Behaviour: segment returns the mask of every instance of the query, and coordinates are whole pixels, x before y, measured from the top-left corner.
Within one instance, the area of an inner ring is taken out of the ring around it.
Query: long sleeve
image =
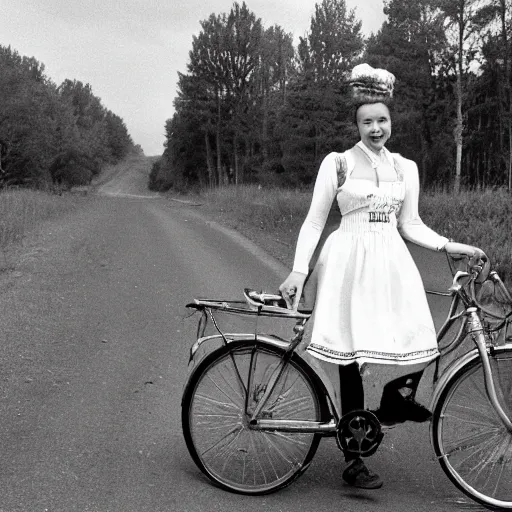
[[[319,169],[314,188],[311,204],[308,213],[299,233],[296,248],[293,270],[301,273],[308,274],[309,270],[309,263],[317,245],[324,227],[337,191],[336,153],[333,152],[326,156],[322,162]]]
[[[403,162],[405,184],[406,188],[404,201],[399,213],[398,222],[398,228],[402,237],[418,245],[434,250],[441,250],[449,240],[445,237],[438,234],[424,224],[419,215],[418,207],[419,193],[419,178],[417,165],[412,161],[401,158],[401,163]]]

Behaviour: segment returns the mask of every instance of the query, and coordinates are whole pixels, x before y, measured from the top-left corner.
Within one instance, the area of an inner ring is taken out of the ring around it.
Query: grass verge
[[[8,249],[15,244],[20,243],[29,230],[33,229],[43,221],[59,215],[72,209],[76,204],[77,196],[66,194],[61,196],[41,191],[25,189],[9,190],[0,191],[0,271],[8,269],[7,256]]]
[[[201,208],[221,222],[240,231],[257,243],[290,268],[292,262],[296,239],[301,225],[307,213],[311,197],[311,192],[298,191],[283,189],[269,189],[257,186],[232,186],[205,191],[193,201],[203,204]],[[512,283],[512,197],[504,190],[487,190],[478,192],[467,191],[455,196],[443,192],[422,194],[420,202],[420,213],[424,223],[441,234],[457,241],[481,247],[491,259],[493,266],[508,283]],[[339,221],[339,215],[333,210],[328,221],[323,237],[335,227]]]

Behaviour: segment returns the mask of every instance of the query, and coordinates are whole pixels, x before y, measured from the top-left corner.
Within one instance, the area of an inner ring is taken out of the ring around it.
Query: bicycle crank
[[[345,453],[355,454],[362,457],[367,457],[375,453],[383,438],[381,426],[375,414],[367,410],[355,410],[344,415],[340,420],[337,427],[336,439],[339,448]]]

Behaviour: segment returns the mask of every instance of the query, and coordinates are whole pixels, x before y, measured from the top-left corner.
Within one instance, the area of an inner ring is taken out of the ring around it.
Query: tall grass
[[[58,215],[73,208],[77,196],[65,195],[61,196],[41,191],[21,189],[19,190],[8,190],[0,192],[0,251],[3,255],[4,263],[6,250],[14,244],[21,241],[28,231],[32,229],[45,220]],[[2,258],[0,258],[0,271],[2,267]]]
[[[504,189],[464,192],[456,196],[445,192],[423,193],[420,200],[420,214],[424,222],[435,231],[459,242],[479,246],[487,253],[493,263],[493,266],[508,283],[512,282],[512,198]],[[237,186],[204,191],[201,196],[208,206],[229,219],[231,224],[240,229],[248,228],[257,228],[263,232],[272,234],[293,249],[299,229],[307,213],[311,197],[311,192],[253,186]],[[333,213],[328,222],[332,224],[339,222],[339,217]]]
[[[443,192],[429,193],[423,194],[420,200],[420,212],[424,222],[438,232],[457,241],[480,247],[487,253],[498,273],[506,278],[509,284],[512,280],[512,196],[504,189],[488,189],[481,191],[465,191],[456,196]]]
[[[201,192],[201,197],[210,205],[225,213],[234,215],[241,223],[270,232],[293,232],[300,227],[307,212],[311,198],[310,193],[281,188],[266,188],[255,185],[223,187]]]

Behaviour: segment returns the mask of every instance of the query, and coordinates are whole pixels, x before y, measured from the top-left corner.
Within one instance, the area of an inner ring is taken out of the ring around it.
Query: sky
[[[193,36],[200,32],[200,21],[208,18],[211,13],[219,14],[229,12],[233,4],[232,0],[0,0],[0,46],[10,46],[21,55],[35,58],[45,66],[45,74],[58,85],[66,79],[77,80],[91,85],[93,94],[101,99],[103,106],[123,119],[135,144],[140,144],[146,155],[160,155],[164,148],[166,120],[172,117],[178,72],[185,72]],[[316,0],[246,0],[246,4],[267,27],[278,24],[287,32],[294,34],[295,42],[308,31]],[[364,34],[378,31],[384,20],[382,0],[345,0],[349,9],[355,8],[357,18],[362,21]]]

